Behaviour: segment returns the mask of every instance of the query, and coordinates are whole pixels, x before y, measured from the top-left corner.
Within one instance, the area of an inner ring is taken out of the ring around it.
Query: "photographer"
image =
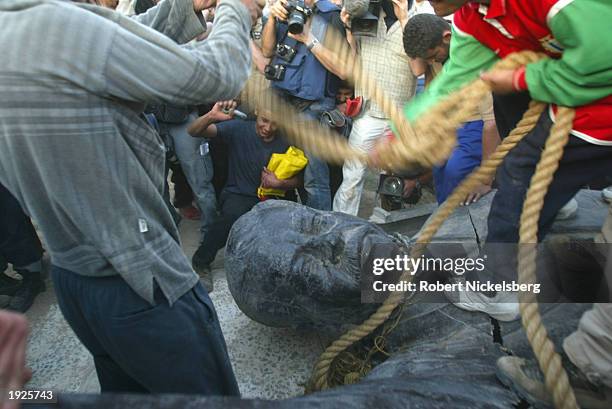
[[[402,30],[408,20],[409,0],[383,0],[379,2],[364,0],[346,1],[341,14],[342,20],[347,28],[347,38],[352,47],[360,54],[363,67],[369,74],[377,79],[379,85],[397,106],[404,106],[415,94],[416,78],[410,67],[409,60],[403,51]],[[335,196],[332,210],[357,215],[364,183],[366,166],[358,162],[346,162],[343,167],[343,182]],[[376,104],[370,103],[355,121],[348,141],[354,148],[369,151],[388,125],[388,118]],[[371,32],[367,33],[358,30],[368,18],[370,22]],[[354,95],[363,96],[358,83]],[[378,13],[377,17],[371,12]]]
[[[270,17],[266,23],[262,35],[262,52],[265,57],[273,57],[271,62],[266,68],[266,77],[271,80],[272,87],[279,91],[280,95],[311,119],[318,120],[322,113],[335,108],[335,97],[339,83],[339,79],[345,76],[331,61],[330,52],[322,43],[329,28],[344,32],[339,8],[328,0],[278,0],[270,9]],[[308,155],[309,163],[305,170],[304,183],[307,196],[306,205],[321,210],[331,210],[331,199],[329,183],[329,173],[327,165],[317,158]]]

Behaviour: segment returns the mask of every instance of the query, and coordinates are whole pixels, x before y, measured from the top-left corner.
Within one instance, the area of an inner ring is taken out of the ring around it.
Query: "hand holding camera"
[[[306,21],[312,14],[312,9],[306,6],[304,0],[278,0],[273,6],[272,4],[270,11],[271,15],[281,21],[286,21],[289,28],[289,34],[298,35],[303,32]],[[294,37],[296,40],[300,41],[299,39]]]
[[[286,21],[288,17],[289,13],[286,8],[287,0],[277,0],[270,8],[270,15],[281,21]]]

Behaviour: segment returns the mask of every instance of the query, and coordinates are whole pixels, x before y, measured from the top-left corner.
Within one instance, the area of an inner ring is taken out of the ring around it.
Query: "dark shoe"
[[[22,285],[22,280],[15,279],[3,273],[0,273],[0,295],[13,296]]]
[[[209,293],[213,292],[214,288],[213,278],[211,268],[209,264],[201,263],[194,257],[192,261],[192,266],[194,270],[200,277],[200,281],[207,291]]]
[[[45,285],[42,279],[37,274],[37,277],[29,277],[25,275],[21,286],[12,298],[7,308],[7,309],[18,312],[25,313],[31,306],[33,304],[34,300],[39,293],[45,290]]]
[[[546,389],[543,376],[536,361],[523,359],[518,357],[509,356],[498,359],[496,373],[500,381],[536,408],[553,408],[553,403],[552,397]],[[612,407],[612,389],[602,385],[594,385],[567,357],[563,355],[563,365],[569,377],[570,384],[573,388],[579,406],[585,409],[608,409]]]

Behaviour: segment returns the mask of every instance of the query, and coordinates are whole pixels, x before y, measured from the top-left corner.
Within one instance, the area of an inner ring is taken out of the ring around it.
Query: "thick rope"
[[[430,241],[446,219],[462,202],[468,194],[481,183],[490,179],[509,151],[516,146],[529,131],[534,127],[545,108],[545,104],[532,102],[527,112],[514,130],[504,140],[487,160],[461,183],[438,210],[431,220],[422,230],[417,239],[417,245],[411,252],[411,257],[418,258],[424,252],[424,245]],[[377,310],[377,311],[362,324],[346,333],[333,343],[323,352],[315,366],[311,380],[312,387],[315,391],[329,388],[328,375],[331,364],[336,357],[349,346],[367,336],[386,320],[397,306],[402,302],[404,296],[403,292],[393,292]],[[398,281],[411,281],[413,276],[410,271],[405,271]]]
[[[568,141],[575,114],[574,110],[567,108],[559,108],[554,125],[532,179],[526,196],[520,221],[518,261],[519,283],[526,283],[531,284],[536,282],[536,248],[538,240],[538,224],[545,197],[559,164],[564,148]],[[528,339],[544,375],[547,389],[551,392],[556,407],[566,409],[577,408],[578,404],[559,355],[555,352],[555,346],[549,338],[540,316],[536,295],[532,292],[519,292],[521,319]]]
[[[330,31],[325,42],[327,48],[335,51],[334,63],[343,69],[349,79],[357,84],[388,116],[395,127],[397,140],[381,148],[377,154],[386,169],[401,170],[416,165],[429,167],[443,162],[453,150],[456,142],[456,129],[470,117],[480,102],[491,89],[483,80],[477,80],[446,98],[421,116],[413,129],[394,102],[384,94],[373,76],[368,75],[341,37]],[[328,129],[323,129],[315,121],[306,121],[291,107],[270,91],[262,77],[254,75],[245,88],[245,101],[271,111],[273,119],[278,122],[288,138],[295,144],[329,162],[336,163],[353,160],[368,162],[366,153],[355,149]],[[415,247],[411,252],[411,257],[419,257],[444,221],[479,183],[489,180],[506,155],[535,125],[546,105],[533,102],[517,127],[504,141],[487,161],[460,184],[420,233]],[[522,321],[535,354],[545,375],[547,388],[552,391],[557,408],[576,407],[575,400],[564,370],[543,325],[538,312],[537,300],[521,298]],[[326,349],[315,366],[310,384],[312,389],[319,390],[330,387],[328,381],[331,365],[335,358],[353,344],[367,336],[386,321],[405,296],[402,292],[394,292],[365,322],[343,335]],[[529,230],[530,236],[521,235],[522,242],[537,241],[537,222],[545,194],[563,149],[563,144],[556,143],[552,152],[544,151],[542,170],[544,176],[534,177],[533,188],[539,198],[525,203],[520,232],[535,225],[535,234]],[[495,65],[494,69],[513,69],[543,59],[543,54],[525,51],[511,55]],[[523,279],[535,280],[535,253],[532,258],[520,257],[523,262],[519,267]],[[573,114],[561,110],[554,134],[567,134],[571,126]],[[411,271],[405,271],[399,281],[411,281]]]

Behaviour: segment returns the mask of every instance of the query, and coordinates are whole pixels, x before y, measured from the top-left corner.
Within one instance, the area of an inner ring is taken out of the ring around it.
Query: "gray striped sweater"
[[[55,0],[1,0],[0,8],[0,182],[11,191],[39,226],[53,264],[82,275],[98,277],[118,274],[141,296],[152,303],[155,281],[171,304],[196,284],[197,278],[180,246],[178,233],[162,197],[164,169],[164,148],[158,136],[139,116],[144,103],[155,102],[189,105],[231,98],[237,95],[249,74],[250,58],[248,39],[250,19],[246,8],[237,0],[220,0],[212,34],[202,43],[182,45],[204,31],[190,0],[165,0],[142,16],[131,19],[107,9]]]

